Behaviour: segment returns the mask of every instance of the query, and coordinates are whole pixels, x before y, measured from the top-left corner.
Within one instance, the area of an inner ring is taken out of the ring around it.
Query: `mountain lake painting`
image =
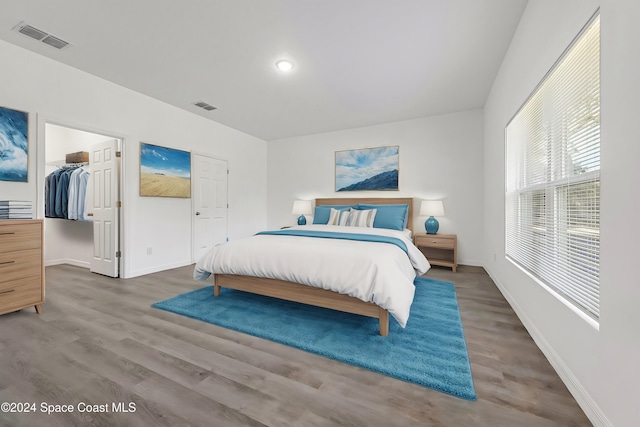
[[[335,153],[336,191],[373,191],[398,190],[399,152],[399,146],[382,147],[339,151]]]
[[[144,143],[140,143],[140,196],[188,198],[191,196],[190,175],[190,152]]]
[[[11,109],[0,107],[0,180],[6,181],[23,182],[27,182],[28,162],[28,113]]]

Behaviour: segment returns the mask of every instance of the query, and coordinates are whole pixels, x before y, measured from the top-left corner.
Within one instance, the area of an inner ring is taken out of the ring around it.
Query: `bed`
[[[398,205],[408,205],[405,221],[405,229],[395,230],[380,228],[337,225],[311,225],[267,232],[221,245],[213,249],[195,264],[194,279],[205,280],[214,276],[214,296],[219,296],[221,288],[229,288],[366,316],[378,319],[380,335],[387,336],[389,332],[389,316],[394,317],[403,328],[406,324],[415,289],[412,279],[431,268],[423,254],[413,244],[410,237],[413,225],[413,198],[322,198],[315,200],[316,216],[320,221],[320,212],[330,212],[329,207],[348,206],[360,206],[359,210],[372,209],[367,205],[386,206],[376,209],[382,222],[383,214]]]

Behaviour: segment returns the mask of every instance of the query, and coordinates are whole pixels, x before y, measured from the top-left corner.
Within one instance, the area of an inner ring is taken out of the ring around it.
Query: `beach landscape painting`
[[[155,145],[146,143],[140,143],[140,196],[158,197],[190,198],[191,194],[190,175],[191,166],[190,157],[190,152]]]
[[[3,107],[0,107],[0,180],[18,182],[28,182],[28,113]]]
[[[373,191],[398,190],[399,160],[399,146],[394,146],[339,151],[335,152],[335,176],[336,191]]]

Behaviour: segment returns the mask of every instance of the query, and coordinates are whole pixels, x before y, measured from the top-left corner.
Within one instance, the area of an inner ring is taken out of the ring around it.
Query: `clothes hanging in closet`
[[[85,214],[85,210],[88,182],[90,174],[83,166],[73,171],[70,177],[68,203],[68,218],[75,220],[86,220],[88,219]]]
[[[90,174],[84,167],[74,166],[60,168],[48,175],[45,180],[45,217],[54,218],[60,218],[78,220],[88,220],[85,209],[87,188],[87,184]]]

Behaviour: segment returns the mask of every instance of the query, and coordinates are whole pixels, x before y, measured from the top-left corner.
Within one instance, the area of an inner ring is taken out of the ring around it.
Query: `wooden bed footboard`
[[[238,275],[214,274],[214,296],[218,297],[221,287],[229,288],[266,296],[317,306],[350,313],[362,315],[379,319],[379,332],[381,336],[388,336],[389,330],[389,315],[388,311],[372,303],[363,301],[353,297],[324,289],[296,283],[279,280]]]

